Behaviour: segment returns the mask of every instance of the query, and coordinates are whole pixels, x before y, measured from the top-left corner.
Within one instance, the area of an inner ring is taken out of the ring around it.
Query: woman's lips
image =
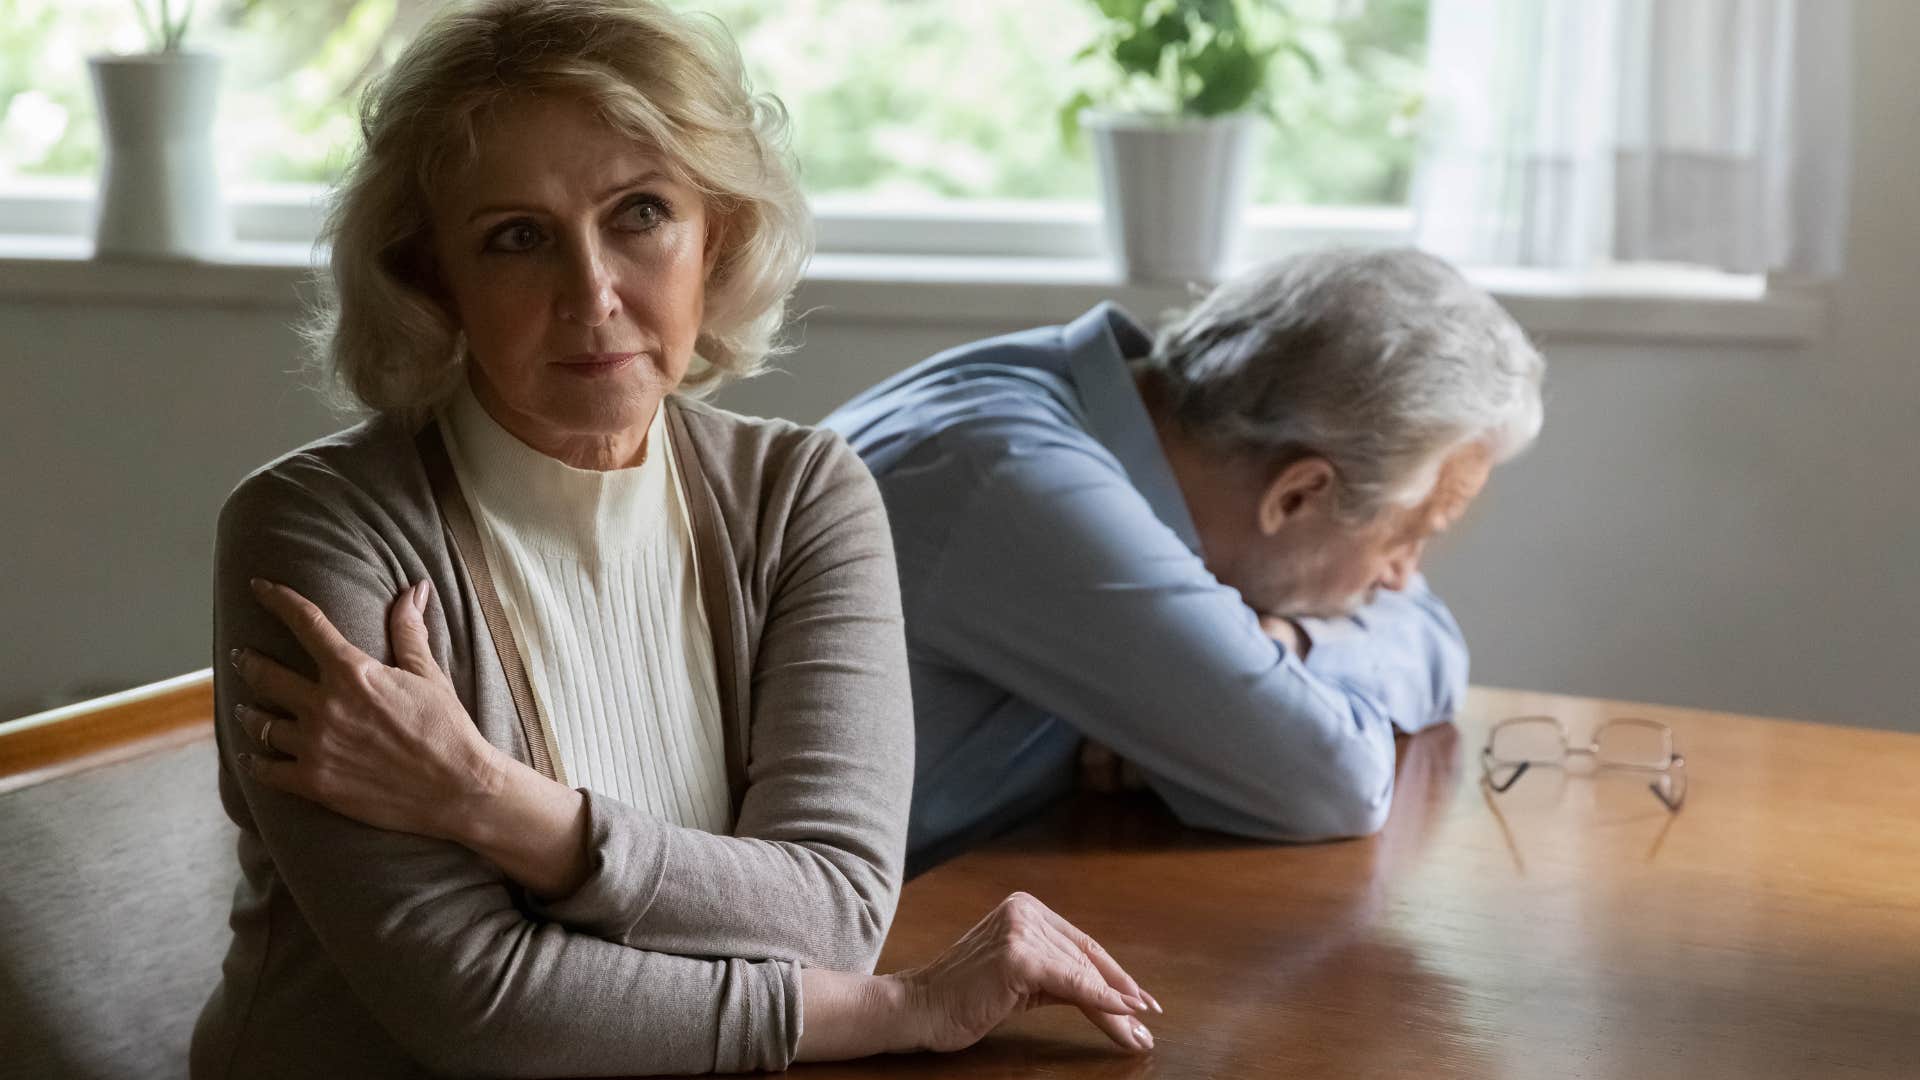
[[[567,373],[582,377],[594,377],[608,375],[622,370],[632,363],[640,354],[636,352],[614,352],[610,353],[586,353],[574,354],[564,357],[558,364]]]

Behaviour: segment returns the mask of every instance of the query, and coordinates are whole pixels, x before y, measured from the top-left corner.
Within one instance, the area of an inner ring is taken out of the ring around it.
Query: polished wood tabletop
[[[969,1051],[795,1068],[807,1080],[835,1077],[1583,1077],[1606,1078],[1920,1077],[1920,736],[1496,690],[1476,690],[1458,722],[1403,741],[1395,808],[1382,834],[1361,841],[1265,846],[1182,829],[1148,796],[1078,796],[1032,824],[907,883],[880,971],[927,961],[1011,890],[1030,891],[1106,944],[1167,1010],[1148,1019],[1157,1047],[1142,1057],[1116,1051],[1076,1012],[1056,1007],[1021,1016]],[[1684,808],[1672,815],[1636,776],[1535,771],[1501,795],[1482,785],[1478,754],[1492,720],[1536,712],[1559,716],[1577,739],[1606,718],[1630,714],[1671,724],[1691,777]]]

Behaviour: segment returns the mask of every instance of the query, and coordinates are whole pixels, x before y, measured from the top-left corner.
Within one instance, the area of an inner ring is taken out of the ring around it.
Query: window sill
[[[1468,276],[1490,291],[1529,333],[1544,344],[1567,342],[1730,344],[1800,347],[1817,342],[1824,333],[1829,301],[1819,288],[1771,286],[1758,278],[1741,278],[1684,268],[1632,267],[1579,276],[1546,272],[1470,271]],[[877,323],[1040,325],[1065,322],[1104,299],[1111,299],[1143,319],[1192,303],[1197,295],[1184,287],[1124,284],[1106,259],[953,258],[821,254],[816,257],[796,298],[796,310],[832,318]]]
[[[293,243],[235,244],[222,258],[211,260],[148,260],[128,258],[93,259],[91,240],[68,236],[0,236],[0,303],[111,303],[135,306],[166,306],[193,304],[219,308],[299,308],[312,270],[310,245]]]
[[[815,318],[867,323],[978,327],[984,334],[1011,327],[1063,323],[1103,299],[1112,299],[1144,319],[1192,302],[1194,294],[1180,287],[1124,284],[1103,258],[868,255],[825,253],[816,256],[796,296],[795,309]],[[1828,304],[1824,291],[1679,269],[1631,267],[1585,276],[1507,271],[1473,273],[1539,342],[1732,344],[1798,348],[1817,342],[1825,332]],[[308,292],[313,263],[309,247],[295,243],[237,245],[222,259],[204,261],[93,260],[88,241],[70,237],[0,236],[0,302],[125,304],[175,307],[183,303],[225,308],[299,308]]]

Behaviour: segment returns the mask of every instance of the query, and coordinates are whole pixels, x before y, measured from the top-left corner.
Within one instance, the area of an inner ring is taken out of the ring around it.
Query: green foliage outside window
[[[821,194],[903,198],[1092,199],[1097,188],[1086,152],[1062,145],[1055,117],[1080,87],[1073,56],[1097,32],[1099,11],[1085,0],[682,0],[722,19],[740,41],[755,85],[780,95],[793,116],[793,145],[809,190]],[[1274,116],[1255,196],[1266,203],[1394,204],[1405,200],[1421,81],[1426,0],[1284,0],[1290,38],[1311,61],[1274,63],[1267,91]],[[359,90],[438,4],[426,0],[202,0],[185,48],[219,51],[228,64],[219,125],[223,166],[230,181],[326,181],[336,174],[358,136],[353,104]],[[138,18],[128,0],[0,0],[0,176],[92,176],[100,152],[85,59],[90,53],[144,49]]]
[[[156,52],[176,52],[182,49],[186,33],[190,29],[196,5],[195,0],[183,0],[177,8],[171,0],[158,0],[150,7],[146,0],[132,0],[148,40],[150,49]]]
[[[1163,116],[1210,117],[1271,108],[1264,92],[1283,57],[1314,70],[1318,59],[1295,40],[1292,13],[1281,5],[1253,0],[1090,0],[1102,16],[1097,36],[1075,56],[1087,73],[1083,87],[1061,107],[1062,132],[1070,144],[1078,137],[1079,111],[1090,109]]]

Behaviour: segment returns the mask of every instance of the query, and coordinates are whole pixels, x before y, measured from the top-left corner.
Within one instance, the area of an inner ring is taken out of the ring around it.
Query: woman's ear
[[[1258,509],[1258,523],[1261,534],[1271,537],[1290,522],[1303,516],[1327,511],[1335,492],[1337,478],[1331,464],[1323,457],[1311,455],[1294,460],[1279,470],[1270,480],[1262,493]]]
[[[459,322],[458,313],[451,290],[448,286],[429,242],[423,241],[418,246],[415,257],[415,280],[420,291],[436,304],[450,323],[457,326]]]
[[[450,326],[458,328],[459,318],[450,290],[446,286],[433,253],[430,237],[417,234],[388,249],[384,261],[389,274],[400,283],[414,290],[430,301],[440,312]]]

